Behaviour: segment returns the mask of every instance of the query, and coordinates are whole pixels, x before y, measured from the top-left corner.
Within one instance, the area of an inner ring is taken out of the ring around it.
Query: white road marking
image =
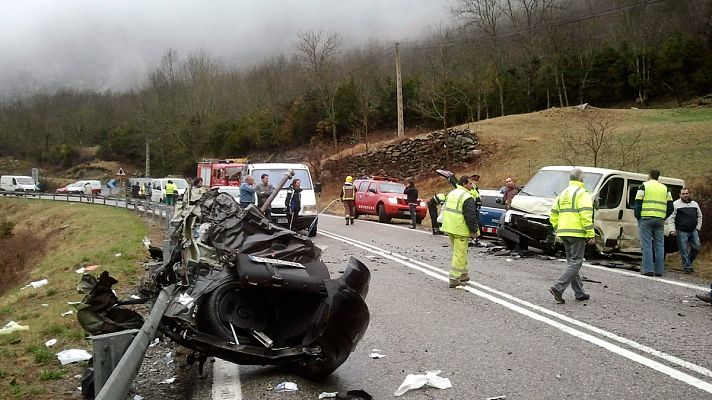
[[[214,365],[213,377],[212,398],[214,400],[242,400],[242,395],[239,374],[239,365],[220,359],[216,358]]]
[[[405,226],[401,226],[389,224],[385,224],[375,221],[365,220],[361,219],[357,219],[354,225],[358,225],[362,223],[378,224],[378,225],[394,229],[399,229],[428,235],[432,235],[432,233],[427,231],[416,229],[410,229]],[[320,218],[322,216],[343,220],[345,218],[342,216],[338,216],[327,214],[319,214]]]
[[[706,376],[712,376],[712,372],[705,368],[629,340],[582,322],[557,313],[480,284],[473,284],[463,288],[467,291],[501,305],[511,310],[536,320],[547,324],[573,336],[589,342],[621,356],[712,394],[712,384],[708,382],[621,347],[615,344],[555,321],[547,317],[503,299],[473,288],[478,287],[512,300],[541,312],[590,330],[614,340],[618,340],[632,347],[658,357]],[[325,236],[354,246],[389,259],[408,267],[419,271],[433,278],[446,282],[448,281],[447,272],[419,261],[416,263],[427,267],[420,266],[406,257],[365,243],[346,238],[334,233],[322,231],[320,232]]]
[[[709,292],[711,288],[706,286],[697,285],[673,280],[656,277],[650,277],[642,275],[636,272],[627,271],[618,269],[595,265],[585,262],[584,262],[583,266],[589,268],[597,269],[602,271],[619,274],[635,278],[651,280],[672,285],[698,290],[705,292]],[[362,222],[374,223],[387,228],[400,229],[406,230],[423,234],[432,235],[432,233],[425,231],[416,229],[415,231],[408,228],[386,224],[379,223],[375,221],[371,221],[359,220],[359,223]],[[326,214],[320,214],[320,216],[324,216],[343,219],[344,218]],[[558,259],[558,261],[564,261],[566,260]],[[446,238],[448,236],[440,236]]]

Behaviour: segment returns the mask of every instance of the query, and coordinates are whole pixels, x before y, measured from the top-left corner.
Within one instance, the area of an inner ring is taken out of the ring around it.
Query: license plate
[[[286,218],[277,218],[277,223],[284,224],[288,223],[288,219]]]

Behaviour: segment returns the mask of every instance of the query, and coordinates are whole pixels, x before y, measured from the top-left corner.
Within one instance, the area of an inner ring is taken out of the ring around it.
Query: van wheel
[[[383,204],[379,204],[377,210],[378,218],[378,222],[383,223],[389,223],[391,220],[391,218],[387,217],[385,210],[385,206]]]

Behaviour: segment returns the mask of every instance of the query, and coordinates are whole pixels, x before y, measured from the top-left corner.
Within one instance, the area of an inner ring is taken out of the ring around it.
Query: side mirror
[[[317,193],[321,193],[322,189],[322,184],[320,182],[316,182],[318,183],[315,183],[314,191]]]
[[[593,201],[593,208],[594,210],[598,210],[599,208],[599,200],[598,198]]]

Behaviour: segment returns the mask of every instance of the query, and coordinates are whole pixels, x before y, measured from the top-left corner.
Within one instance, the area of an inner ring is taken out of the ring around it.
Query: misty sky
[[[277,52],[292,54],[298,31],[319,30],[341,33],[344,45],[364,43],[373,38],[385,43],[419,38],[436,25],[449,19],[446,0],[175,0],[0,0],[0,96],[66,87],[99,90],[124,90],[141,84],[147,71],[156,66],[166,49],[175,48],[180,56],[202,49],[212,56],[228,64],[245,65]]]

